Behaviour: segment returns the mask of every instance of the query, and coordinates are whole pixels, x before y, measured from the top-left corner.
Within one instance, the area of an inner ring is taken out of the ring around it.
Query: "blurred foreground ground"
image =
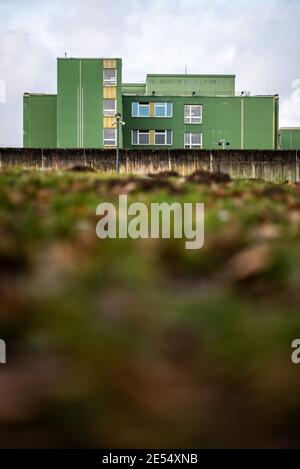
[[[0,173],[0,337],[7,343],[7,364],[0,366],[0,447],[287,447],[300,446],[300,367],[291,363],[291,341],[300,337],[300,185],[265,183],[261,181],[228,181],[224,178],[201,175],[188,182],[175,176],[143,179],[129,177],[113,179],[94,173],[44,173],[7,170]],[[101,201],[115,201],[120,192],[128,194],[129,202],[205,202],[205,244],[202,250],[186,251],[182,240],[99,240],[96,236],[96,207]]]

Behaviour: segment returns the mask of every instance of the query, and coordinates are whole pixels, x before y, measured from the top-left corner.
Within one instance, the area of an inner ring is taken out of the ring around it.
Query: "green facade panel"
[[[169,148],[184,148],[184,132],[196,132],[202,134],[202,148],[207,149],[219,149],[219,142],[224,139],[229,143],[228,147],[232,149],[254,149],[258,148],[267,149],[276,149],[276,136],[277,108],[275,104],[276,98],[272,96],[268,97],[206,97],[134,96],[123,96],[123,108],[126,125],[123,132],[123,143],[125,148],[137,148],[132,142],[132,130],[173,130],[173,145]],[[173,102],[173,116],[169,118],[149,118],[132,117],[132,105],[134,101],[143,102]],[[190,104],[202,104],[202,124],[184,124],[184,106]]]
[[[271,149],[276,148],[277,137],[278,129],[276,128],[277,122],[277,116],[276,97],[272,98],[266,97],[249,97],[244,99],[244,125],[245,129],[244,136],[244,149]]]
[[[123,83],[122,86],[122,93],[125,94],[133,94],[144,95],[146,92],[146,84],[144,83]]]
[[[199,96],[220,96],[224,95],[229,96],[234,96],[235,92],[235,75],[186,75],[188,74],[180,75],[160,75],[148,74],[146,82],[146,92],[149,96],[154,93],[158,95],[172,96],[192,95],[193,93]]]
[[[56,132],[57,122],[57,99],[56,95],[49,95],[29,94],[25,93],[23,97],[23,146],[29,148],[55,148],[57,144],[57,136]]]
[[[97,148],[101,147],[103,142],[102,137],[102,122],[101,118],[103,111],[103,101],[102,97],[103,79],[103,72],[102,61],[99,59],[58,59],[58,113],[57,142],[58,148],[85,148],[83,147]]]
[[[81,60],[82,100],[82,138],[81,147],[97,148],[101,147],[103,143],[102,132],[102,125],[103,103],[101,91],[102,91],[103,81],[103,68],[100,60],[88,60]]]
[[[103,147],[103,59],[58,59],[58,115],[57,144],[59,148],[99,148]],[[122,113],[122,63],[121,59],[116,59],[117,77],[117,112]],[[120,135],[120,143],[122,143],[122,135]]]
[[[57,104],[57,144],[58,148],[78,147],[79,137],[79,90],[80,62],[76,60],[64,60],[58,59],[57,66],[58,79],[57,86],[58,91]]]
[[[122,80],[122,60],[120,59],[116,59],[117,73],[117,112],[121,114],[122,117],[123,115],[123,101]],[[119,132],[119,142],[121,149],[123,146],[123,132],[122,127],[120,127]]]
[[[280,131],[279,136],[280,148],[284,150],[300,150],[300,127],[298,128],[281,128]]]

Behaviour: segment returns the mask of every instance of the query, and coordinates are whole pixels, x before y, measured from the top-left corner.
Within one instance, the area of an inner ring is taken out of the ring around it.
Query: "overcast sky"
[[[144,81],[146,73],[183,73],[187,64],[188,73],[231,73],[237,75],[236,90],[248,90],[257,94],[280,94],[280,122],[281,126],[300,125],[300,0],[50,0],[0,0],[0,146],[22,146],[22,92],[47,92],[56,93],[56,56],[64,56],[65,51],[69,56],[106,57],[121,57],[123,61],[123,81]],[[6,87],[6,102],[3,103],[3,87]]]

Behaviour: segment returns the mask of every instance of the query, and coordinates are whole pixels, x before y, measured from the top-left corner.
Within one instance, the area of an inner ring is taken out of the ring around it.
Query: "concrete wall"
[[[300,153],[295,150],[288,151],[258,150],[246,150],[242,151],[220,150],[211,151],[201,150],[120,150],[120,172],[140,174],[153,173],[168,170],[176,170],[182,175],[186,175],[198,169],[227,172],[233,177],[248,178],[262,178],[267,180],[280,181],[286,180],[295,181],[300,181]],[[115,167],[115,150],[93,149],[33,149],[1,148],[0,153],[0,167],[17,166],[26,168],[50,170],[67,169],[75,165],[84,165],[91,166],[100,171],[107,172],[113,172]]]

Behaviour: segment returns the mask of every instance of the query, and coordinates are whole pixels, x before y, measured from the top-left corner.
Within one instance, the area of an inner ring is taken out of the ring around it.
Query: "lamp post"
[[[221,139],[218,144],[220,147],[221,145],[223,150],[227,147],[225,146],[229,146],[231,144],[224,139]]]
[[[116,167],[116,173],[119,173],[119,150],[120,145],[119,143],[120,125],[124,126],[125,124],[126,123],[121,120],[121,113],[117,112],[115,115],[116,121],[112,123],[114,124],[112,125],[116,125]]]

